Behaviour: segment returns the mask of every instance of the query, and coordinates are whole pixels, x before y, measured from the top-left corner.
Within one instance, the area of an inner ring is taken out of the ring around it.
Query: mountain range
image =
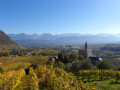
[[[56,45],[54,46],[61,45],[81,45],[85,43],[86,41],[90,44],[104,44],[115,43],[119,43],[120,41],[120,34],[98,34],[94,35],[90,34],[79,34],[75,33],[61,34],[54,34],[54,35],[50,33],[36,34],[29,34],[22,33],[18,34],[8,34],[9,37],[15,42],[20,45],[25,46],[51,46]]]

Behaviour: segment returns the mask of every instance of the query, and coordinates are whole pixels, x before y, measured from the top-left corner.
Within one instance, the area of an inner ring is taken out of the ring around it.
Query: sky
[[[83,34],[87,33],[88,34],[107,33],[115,34],[120,33],[120,0],[0,0],[0,30],[2,30],[6,33],[8,34],[13,33],[13,34],[22,33],[26,33],[30,34],[37,33],[35,34],[48,33],[56,34],[69,33],[79,33]]]

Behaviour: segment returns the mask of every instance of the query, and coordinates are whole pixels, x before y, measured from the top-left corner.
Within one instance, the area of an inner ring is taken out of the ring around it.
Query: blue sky
[[[54,34],[69,33],[80,33],[84,34],[85,33],[93,34],[102,33],[111,33],[115,34],[116,33],[120,33],[120,0],[0,0],[0,29],[7,33],[30,33],[28,34],[37,33],[50,33]]]

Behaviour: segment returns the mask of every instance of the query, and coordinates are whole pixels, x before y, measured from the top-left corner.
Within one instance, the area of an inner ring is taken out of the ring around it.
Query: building
[[[92,49],[89,49],[88,46],[87,41],[85,44],[85,48],[83,49],[79,49],[78,51],[79,55],[83,55],[85,59],[87,59],[92,56],[93,56],[92,51]]]
[[[97,61],[103,60],[101,58],[94,56],[88,58],[90,59],[92,64],[95,65],[99,62]]]
[[[97,56],[92,54],[92,49],[88,48],[88,45],[86,41],[84,48],[85,49],[79,49],[78,52],[79,55],[83,55],[85,59],[90,59],[92,64],[95,65],[96,65],[99,60],[103,60],[101,58],[97,57]]]

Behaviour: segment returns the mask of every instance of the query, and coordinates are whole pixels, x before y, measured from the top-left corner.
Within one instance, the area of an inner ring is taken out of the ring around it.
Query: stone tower
[[[85,58],[88,59],[88,45],[86,41],[85,46]]]
[[[88,59],[91,55],[92,57],[92,49],[88,48],[88,46],[87,41],[84,46],[84,49],[79,49],[78,51],[79,55],[83,55],[85,59]]]
[[[89,49],[88,48],[88,45],[86,41],[85,46],[85,50]]]

